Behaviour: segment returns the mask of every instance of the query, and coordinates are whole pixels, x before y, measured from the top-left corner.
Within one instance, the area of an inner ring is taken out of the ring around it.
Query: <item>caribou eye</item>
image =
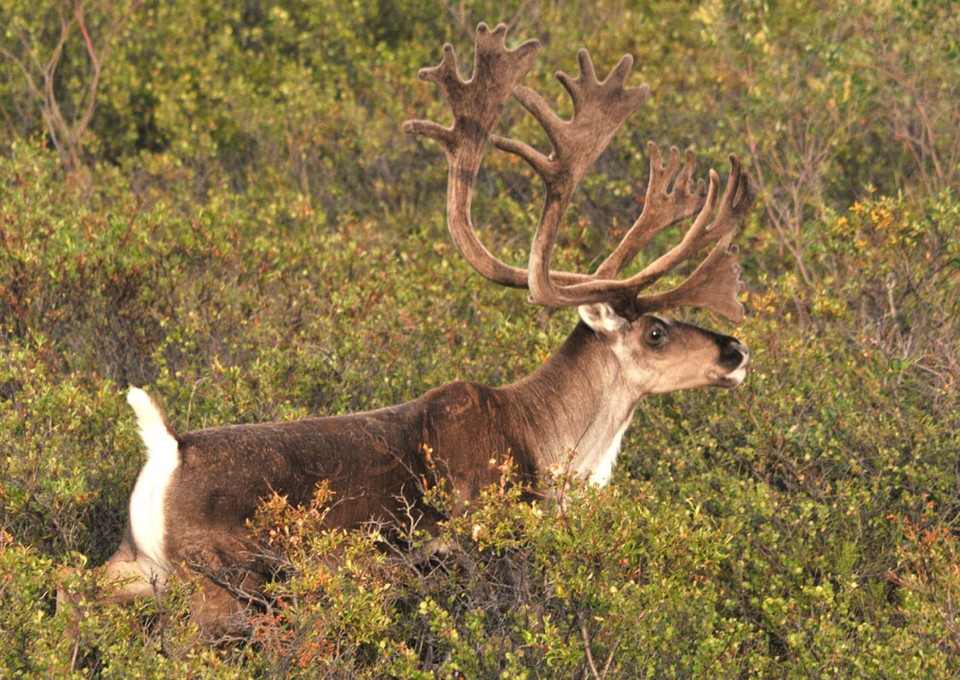
[[[647,345],[653,348],[661,347],[665,343],[667,336],[666,328],[659,324],[655,324],[646,330],[644,338]]]

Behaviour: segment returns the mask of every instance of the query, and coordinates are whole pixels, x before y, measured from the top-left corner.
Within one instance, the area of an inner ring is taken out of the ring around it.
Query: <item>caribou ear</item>
[[[583,322],[596,332],[603,335],[626,332],[630,327],[629,321],[618,314],[607,302],[580,305],[577,309]]]

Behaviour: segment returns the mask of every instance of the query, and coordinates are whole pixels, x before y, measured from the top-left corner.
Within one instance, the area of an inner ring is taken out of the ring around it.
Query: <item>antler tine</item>
[[[730,154],[731,171],[724,192],[717,207],[717,193],[720,177],[711,169],[709,175],[710,181],[704,205],[680,243],[645,267],[641,272],[619,283],[638,291],[648,287],[710,244],[729,240],[737,223],[749,210],[752,205],[747,178],[736,155]],[[721,257],[712,253],[701,265],[699,276],[692,275],[673,291],[655,296],[637,296],[638,308],[649,307],[658,302],[663,305],[672,300],[669,306],[692,305],[696,298],[693,293],[711,285],[705,275],[709,268],[703,269],[710,261],[712,267]],[[698,305],[709,306],[717,311],[717,305]],[[735,262],[735,251],[731,262]],[[668,293],[673,293],[674,297],[668,297]],[[724,305],[725,309],[729,310],[729,305]],[[736,290],[733,294],[734,302]]]
[[[715,245],[707,257],[687,279],[673,289],[660,294],[638,295],[636,301],[637,313],[685,306],[694,306],[710,309],[735,322],[739,322],[743,315],[743,306],[737,301],[740,268],[737,263],[738,247],[731,244],[735,226],[752,208],[753,200],[747,175],[743,173],[738,156],[730,154],[731,173],[714,219],[709,226],[693,237],[687,254],[683,257],[678,253],[674,266],[713,241]],[[713,206],[709,196],[701,214]],[[688,236],[695,230],[692,226]]]
[[[662,293],[637,296],[635,303],[636,314],[640,314],[685,306],[691,306],[709,309],[734,322],[740,322],[743,317],[743,306],[737,299],[741,284],[739,278],[740,268],[737,262],[739,251],[737,246],[731,244],[733,232],[729,232],[712,250],[691,275],[675,288]]]
[[[580,301],[565,294],[565,287],[592,278],[550,271],[549,266],[559,225],[573,192],[587,170],[605,149],[616,131],[645,101],[649,94],[649,85],[626,89],[624,85],[634,59],[626,55],[602,82],[598,81],[592,61],[587,50],[579,50],[580,74],[574,79],[559,71],[555,76],[569,93],[575,107],[571,121],[562,121],[538,94],[526,87],[518,87],[513,95],[537,120],[546,132],[554,150],[548,158],[524,143],[497,137],[491,139],[497,147],[520,156],[526,160],[542,178],[547,188],[545,203],[530,252],[528,284],[534,301],[549,306],[569,306]]]
[[[424,135],[439,142],[446,153],[449,167],[447,203],[448,227],[456,245],[467,260],[481,275],[499,284],[520,288],[527,287],[527,270],[508,265],[492,255],[477,238],[471,217],[472,191],[487,140],[513,91],[532,66],[540,47],[539,41],[530,40],[511,50],[505,46],[506,26],[501,23],[492,31],[482,22],[476,32],[474,72],[470,80],[465,81],[458,72],[455,49],[449,44],[444,44],[442,62],[436,67],[422,69],[418,74],[421,79],[439,85],[454,117],[453,126],[446,128],[432,121],[416,120],[404,122],[403,130],[408,133]]]
[[[728,248],[735,226],[750,210],[752,202],[748,181],[737,156],[730,154],[731,173],[717,208],[719,177],[715,171],[710,170],[710,180],[704,205],[680,243],[633,276],[624,280],[596,279],[560,287],[560,297],[572,304],[607,301],[623,307],[622,312],[631,315],[680,306],[697,306],[709,308],[737,322],[742,313],[736,299],[736,248]],[[674,289],[659,294],[639,295],[639,291],[651,285],[711,243],[718,244],[690,277]]]
[[[709,172],[709,182],[706,199],[700,212],[694,220],[681,242],[649,264],[639,273],[628,279],[638,290],[647,287],[672,270],[682,262],[705,246],[704,238],[706,234],[711,233],[721,236],[713,227],[715,223],[710,221],[716,202],[719,183],[719,176],[712,168]],[[728,187],[735,180],[732,172],[728,182]],[[725,190],[724,196],[725,200],[729,192]]]
[[[492,138],[494,146],[521,156],[538,172],[549,188],[563,179],[572,182],[571,191],[609,144],[614,134],[623,124],[647,99],[651,88],[646,84],[628,89],[624,84],[632,66],[633,58],[626,54],[603,82],[598,82],[592,60],[587,50],[581,49],[578,54],[581,71],[575,80],[559,70],[555,75],[569,93],[574,106],[573,118],[569,121],[561,120],[540,95],[526,86],[517,87],[513,95],[535,118],[547,134],[554,151],[549,158],[522,143],[496,136]]]
[[[594,274],[596,278],[611,278],[619,274],[652,239],[667,227],[691,216],[701,209],[705,200],[706,184],[700,179],[693,187],[692,179],[696,164],[696,155],[689,148],[685,153],[685,163],[680,169],[680,151],[675,147],[671,147],[668,165],[663,165],[659,147],[652,141],[647,144],[650,152],[650,173],[642,213],[616,248],[596,270]],[[670,190],[670,179],[674,184]]]

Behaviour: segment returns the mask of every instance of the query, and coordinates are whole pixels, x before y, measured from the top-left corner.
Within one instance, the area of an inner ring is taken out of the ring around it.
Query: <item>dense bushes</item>
[[[143,455],[122,393],[130,383],[148,387],[178,429],[360,410],[398,402],[448,380],[465,377],[500,385],[530,371],[562,340],[574,317],[534,310],[518,295],[481,282],[450,245],[443,218],[444,164],[437,148],[400,138],[399,123],[406,117],[443,117],[435,93],[415,80],[416,69],[437,63],[441,41],[452,40],[467,62],[471,25],[498,15],[480,2],[465,17],[431,3],[289,3],[274,7],[188,1],[87,7],[83,24],[99,56],[112,29],[89,125],[81,126],[94,72],[76,15],[58,3],[4,3],[0,101],[0,676],[35,678],[72,665],[80,673],[104,676],[558,677],[943,676],[960,673],[958,527],[960,232],[957,14],[951,3],[834,3],[652,2],[641,12],[614,1],[574,14],[556,7],[497,3],[515,38],[541,37],[545,50],[527,81],[568,110],[552,70],[574,71],[574,50],[586,44],[601,65],[632,51],[655,96],[622,133],[580,192],[558,256],[584,269],[634,217],[646,172],[645,142],[698,146],[701,163],[722,169],[726,151],[746,156],[761,200],[740,235],[748,317],[737,333],[752,348],[754,371],[740,390],[675,394],[644,401],[626,438],[615,482],[605,490],[560,487],[562,500],[521,506],[509,486],[491,489],[482,504],[444,529],[449,552],[428,562],[377,548],[374,535],[328,534],[317,528],[323,509],[266,505],[261,526],[287,526],[271,543],[289,579],[276,584],[246,643],[207,648],[185,618],[187,581],[135,609],[83,606],[76,647],[61,639],[64,621],[52,616],[55,584],[92,594],[96,576],[64,568],[99,564],[114,550],[124,525],[127,496]],[[485,240],[520,261],[542,196],[519,164],[491,153],[476,205]],[[511,106],[504,119],[518,137],[538,138],[532,120]],[[65,128],[45,116],[56,101]],[[60,11],[69,31],[59,54]]]

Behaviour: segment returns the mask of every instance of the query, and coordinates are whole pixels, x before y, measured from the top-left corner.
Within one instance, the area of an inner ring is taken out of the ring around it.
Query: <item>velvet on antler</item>
[[[575,79],[559,71],[556,76],[572,98],[573,114],[569,121],[562,120],[538,93],[519,84],[532,66],[540,47],[538,41],[528,41],[513,50],[505,47],[506,27],[501,24],[492,31],[483,23],[477,29],[473,77],[465,81],[458,72],[455,49],[447,43],[440,66],[421,70],[419,78],[438,84],[455,118],[449,129],[431,121],[407,121],[405,131],[438,140],[447,155],[449,167],[447,207],[449,229],[458,248],[479,274],[501,285],[529,289],[534,302],[554,308],[606,301],[627,317],[682,306],[707,308],[738,322],[744,313],[737,297],[739,283],[738,250],[731,242],[736,225],[753,207],[748,180],[736,155],[730,155],[730,174],[721,195],[719,175],[711,169],[708,183],[693,180],[696,156],[689,150],[681,167],[681,153],[674,147],[665,166],[658,146],[650,142],[651,168],[643,211],[621,242],[591,275],[549,269],[558,230],[576,187],[625,121],[647,101],[649,86],[626,87],[634,59],[625,55],[604,80],[599,80],[588,51],[578,51],[580,73]],[[487,142],[524,159],[545,183],[546,196],[525,269],[509,265],[491,254],[477,238],[471,214],[473,188]],[[510,97],[515,98],[542,126],[553,148],[547,155],[524,142],[499,136],[493,131]],[[681,242],[633,275],[623,279],[616,278],[656,235],[674,223],[694,217]],[[682,283],[662,293],[640,293],[709,247],[711,251]]]

